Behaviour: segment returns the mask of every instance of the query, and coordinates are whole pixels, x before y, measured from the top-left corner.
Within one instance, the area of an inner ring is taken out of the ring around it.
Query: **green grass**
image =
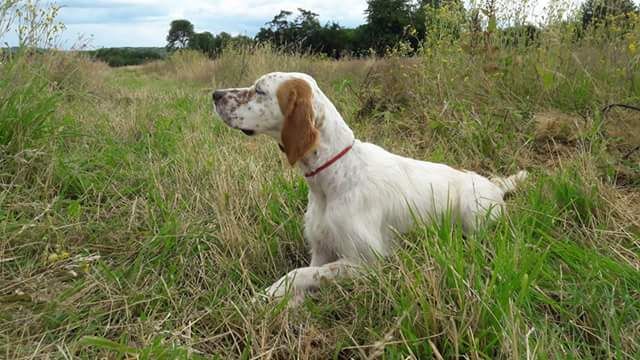
[[[638,103],[640,93],[615,66],[637,67],[637,58],[625,52],[625,44],[554,46],[552,41],[544,50],[506,48],[491,56],[473,55],[449,46],[418,57],[338,61],[283,54],[268,48],[230,50],[215,63],[189,53],[139,68],[113,70],[67,54],[49,54],[29,61],[19,58],[0,69],[0,289],[0,358],[255,358],[457,358],[640,358],[640,180],[639,155],[622,156],[636,139],[610,133],[633,114],[618,109],[603,119],[598,109],[610,101]],[[286,309],[286,303],[254,304],[251,296],[290,270],[310,260],[302,235],[307,188],[302,176],[287,166],[275,143],[263,137],[248,138],[224,126],[212,113],[209,91],[214,87],[246,85],[265,71],[303,71],[313,74],[361,139],[372,141],[397,153],[489,174],[507,174],[526,167],[532,178],[508,201],[509,215],[474,235],[464,238],[459,229],[444,224],[426,224],[405,235],[397,252],[367,269],[362,277],[326,285],[296,309]],[[541,134],[534,115],[552,110],[581,120],[571,140]],[[482,70],[488,64],[497,64],[496,72]]]

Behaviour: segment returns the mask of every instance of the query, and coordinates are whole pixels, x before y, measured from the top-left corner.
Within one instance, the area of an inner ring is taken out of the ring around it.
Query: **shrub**
[[[106,63],[112,67],[116,67],[134,65],[140,65],[151,61],[160,60],[165,58],[165,50],[160,48],[155,49],[147,48],[103,48],[89,53],[97,59]]]

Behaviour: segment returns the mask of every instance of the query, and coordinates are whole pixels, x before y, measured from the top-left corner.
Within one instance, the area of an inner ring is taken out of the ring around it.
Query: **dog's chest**
[[[304,218],[304,227],[307,240],[311,242],[322,241],[327,241],[325,240],[329,235],[329,230],[326,216],[327,214],[327,206],[326,197],[322,194],[311,192],[310,191],[309,196],[307,209]]]

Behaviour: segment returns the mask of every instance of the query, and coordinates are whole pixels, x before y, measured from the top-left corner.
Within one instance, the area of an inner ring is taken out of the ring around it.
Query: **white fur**
[[[318,288],[322,279],[333,279],[344,274],[353,274],[354,268],[391,253],[395,246],[395,234],[409,231],[417,218],[427,221],[434,220],[449,213],[454,221],[459,222],[465,232],[472,232],[486,220],[494,219],[504,211],[503,197],[506,193],[515,189],[516,183],[526,179],[526,172],[522,171],[512,177],[488,179],[473,172],[454,169],[446,165],[416,160],[393,154],[376,145],[355,140],[353,133],[336,109],[309,75],[297,73],[271,73],[262,77],[250,88],[231,91],[251,90],[256,87],[266,94],[259,95],[248,103],[234,108],[231,115],[224,106],[215,108],[229,126],[266,134],[279,141],[284,118],[279,108],[275,92],[284,81],[295,78],[305,79],[313,89],[313,105],[316,125],[320,134],[318,147],[297,163],[302,174],[315,170],[350,144],[354,143],[353,149],[332,165],[315,176],[306,179],[309,185],[308,208],[304,217],[304,233],[311,250],[311,266],[293,270],[264,291],[268,297],[282,297],[291,287],[299,300],[308,289]]]

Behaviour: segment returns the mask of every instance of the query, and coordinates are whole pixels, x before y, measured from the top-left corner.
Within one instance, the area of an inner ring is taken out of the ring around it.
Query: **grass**
[[[638,103],[640,92],[635,81],[639,59],[622,42],[586,43],[569,47],[550,33],[540,48],[500,48],[499,52],[475,54],[454,46],[435,47],[418,56],[334,61],[311,56],[284,54],[267,47],[229,50],[215,63],[193,54],[175,55],[167,61],[133,68],[110,69],[72,54],[46,54],[34,58],[18,57],[0,68],[0,184],[0,357],[8,358],[321,358],[636,358],[640,357],[640,154],[628,151],[637,145],[638,115],[617,108],[603,117],[599,110],[609,102]],[[210,89],[247,84],[266,71],[304,71],[313,75],[362,140],[373,141],[396,153],[490,174],[508,174],[525,167],[533,174],[531,180],[509,200],[510,215],[467,239],[448,224],[425,224],[401,238],[402,247],[391,257],[371,266],[361,278],[329,284],[297,309],[288,310],[285,303],[252,304],[252,295],[309,258],[302,236],[302,217],[306,204],[306,185],[301,176],[287,166],[275,144],[264,137],[248,138],[227,128],[212,114]]]

